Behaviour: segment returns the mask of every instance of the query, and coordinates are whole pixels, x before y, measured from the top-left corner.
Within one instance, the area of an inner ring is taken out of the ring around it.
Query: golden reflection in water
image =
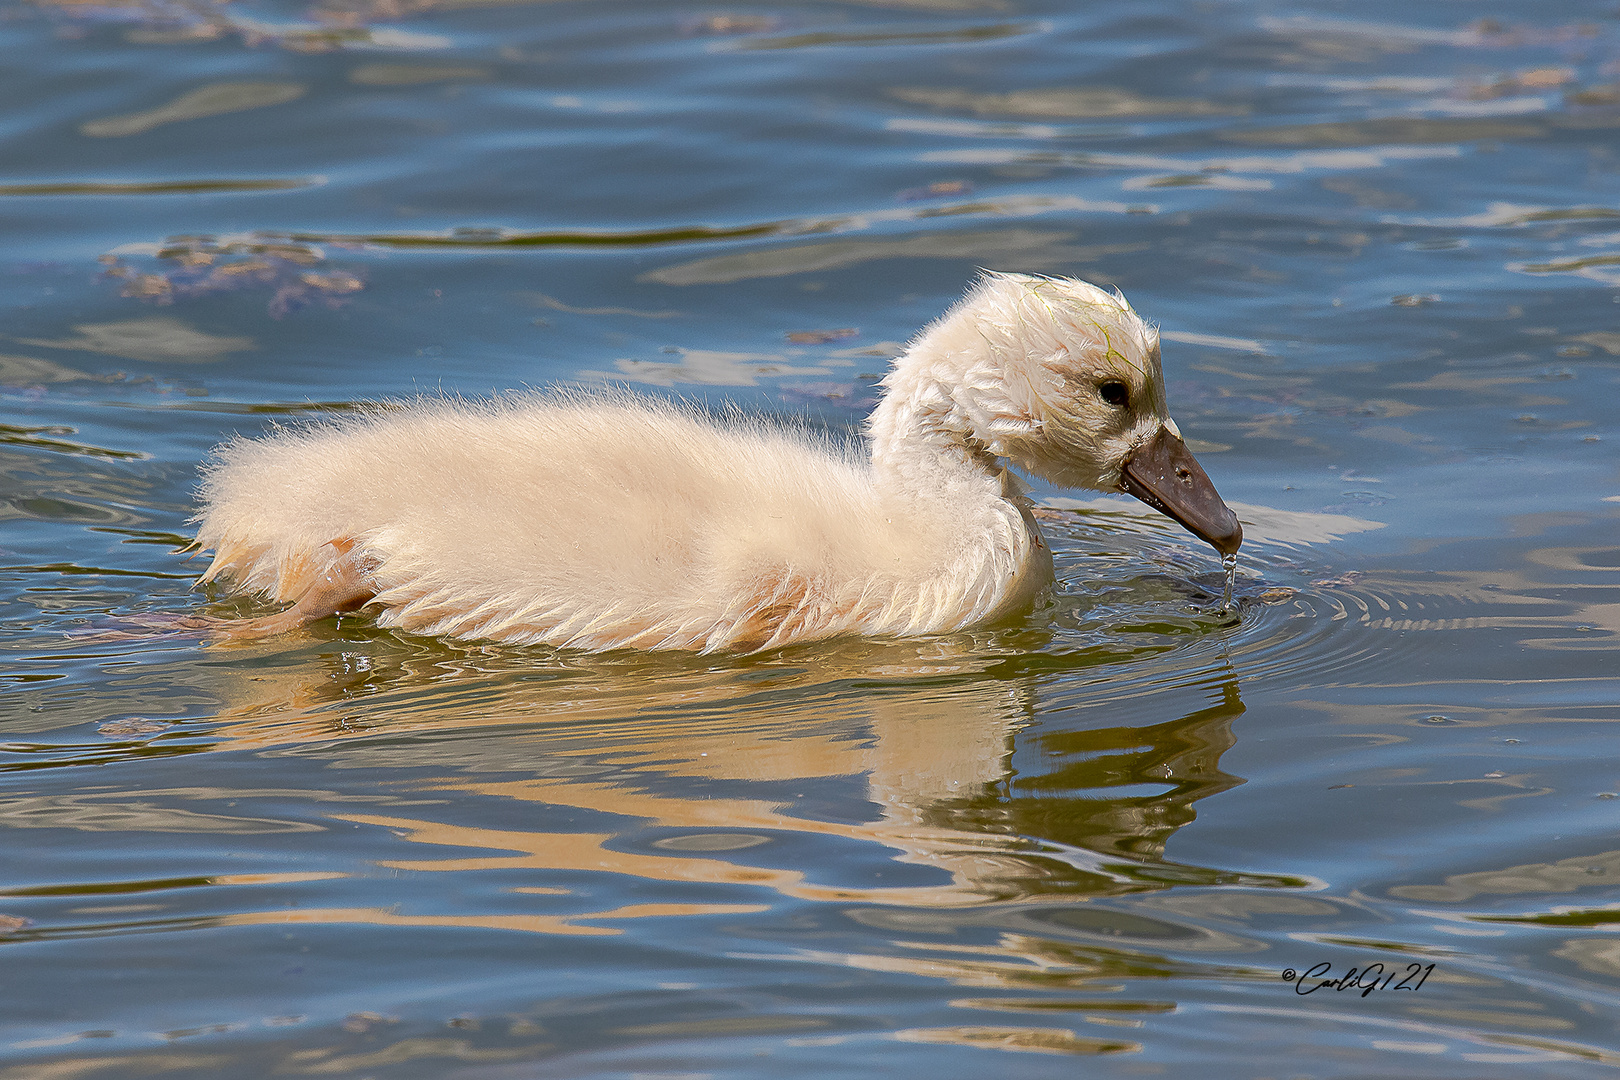
[[[1227,116],[1248,114],[1247,105],[1221,103],[1200,99],[1169,99],[1146,96],[1127,89],[1098,87],[1054,87],[999,93],[989,93],[949,87],[895,87],[888,94],[901,101],[951,112],[969,112],[980,115],[1059,119],[1106,119],[1175,116]]]
[[[769,910],[767,905],[731,904],[683,904],[659,903],[622,906],[612,910],[567,916],[523,915],[460,915],[448,916],[404,915],[391,910],[371,907],[286,910],[229,914],[214,920],[212,925],[227,926],[338,923],[414,927],[451,927],[492,929],[581,936],[617,934],[618,930],[579,924],[579,920],[618,920],[655,917],[726,914],[751,914]]]
[[[1142,1044],[1123,1040],[1093,1038],[1077,1035],[1067,1028],[1029,1027],[956,1026],[945,1028],[911,1029],[898,1032],[895,1036],[902,1041],[951,1044],[978,1048],[1054,1054],[1097,1054],[1141,1051]]]
[[[624,874],[642,880],[759,886],[798,900],[934,909],[1135,892],[1178,881],[1213,884],[1217,872],[1160,863],[1168,836],[1195,817],[1194,803],[1242,781],[1219,771],[1219,757],[1235,742],[1230,723],[1244,711],[1235,680],[1221,682],[1215,704],[1155,725],[1072,730],[1040,723],[1040,681],[1007,658],[947,642],[833,643],[765,660],[635,657],[582,658],[533,651],[512,667],[512,651],[451,651],[381,637],[370,642],[327,642],[316,663],[265,664],[266,646],[219,649],[223,658],[258,656],[258,662],[222,664],[220,748],[321,754],[337,767],[433,770],[434,776],[402,782],[413,794],[457,794],[451,805],[492,798],[634,820],[629,836],[650,828],[678,833],[649,844],[614,831],[498,829],[423,814],[332,812],[330,821],[390,830],[421,853],[376,860],[381,869],[418,873],[528,870]],[[764,910],[756,906],[657,904],[585,914],[438,916],[352,908],[240,914],[233,921],[307,921],[482,926],[561,934],[613,933],[595,920]],[[896,862],[940,870],[932,883],[857,885],[820,881],[817,867],[786,868],[750,858],[782,834],[878,845]],[[870,821],[825,820],[784,799],[781,785],[861,778]],[[1012,753],[1018,739],[1039,772],[1015,772]],[[747,785],[769,783],[769,794],[750,798]]]
[[[1564,894],[1611,883],[1620,872],[1620,851],[1608,851],[1563,859],[1552,863],[1521,864],[1489,870],[1447,876],[1443,885],[1401,885],[1390,888],[1390,895],[1420,902],[1457,904],[1482,896],[1539,895]]]

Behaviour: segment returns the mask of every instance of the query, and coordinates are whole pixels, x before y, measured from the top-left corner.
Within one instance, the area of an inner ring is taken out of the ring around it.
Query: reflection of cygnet
[[[295,606],[267,619],[210,622],[229,637],[267,635],[366,604],[379,608],[378,624],[421,633],[592,649],[756,650],[841,634],[918,635],[987,624],[1027,609],[1052,580],[1052,558],[1005,462],[1065,486],[1129,492],[1173,517],[1224,554],[1239,548],[1242,529],[1185,446],[1166,410],[1157,336],[1119,296],[1075,280],[989,274],[897,360],[869,426],[870,461],[806,432],[736,419],[721,422],[633,394],[524,394],[485,402],[417,401],[229,443],[206,474],[197,545],[216,552],[203,580],[222,578]]]

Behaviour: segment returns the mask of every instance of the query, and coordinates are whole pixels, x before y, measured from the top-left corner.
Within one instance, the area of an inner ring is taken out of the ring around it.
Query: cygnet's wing
[[[206,481],[198,543],[217,552],[209,577],[222,575],[281,600],[297,599],[339,537],[352,539],[384,610],[378,622],[425,633],[602,648],[750,648],[773,642],[782,625],[805,638],[840,632],[922,632],[951,624],[955,607],[983,606],[972,596],[927,601],[897,586],[908,576],[933,581],[943,559],[926,537],[955,538],[948,528],[918,529],[874,490],[869,467],[806,435],[708,422],[675,408],[626,397],[535,397],[485,404],[423,402],[398,411],[291,430],[225,447]]]

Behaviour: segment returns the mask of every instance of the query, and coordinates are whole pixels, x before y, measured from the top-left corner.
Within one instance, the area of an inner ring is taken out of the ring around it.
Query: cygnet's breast
[[[1027,611],[1055,581],[1055,570],[1051,551],[1042,534],[1032,512],[1031,504],[1027,498],[1011,494],[1009,501],[1017,510],[1026,535],[1022,559],[1018,562],[1008,585],[1005,599],[991,615],[991,621]]]

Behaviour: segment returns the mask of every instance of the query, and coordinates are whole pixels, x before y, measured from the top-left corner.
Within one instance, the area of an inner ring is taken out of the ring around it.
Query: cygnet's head
[[[1242,529],[1188,449],[1167,410],[1157,329],[1144,323],[1121,295],[1079,280],[988,272],[978,285],[917,343],[931,346],[937,361],[960,372],[950,392],[958,416],[966,421],[973,440],[1019,468],[1063,486],[1130,493],[1173,518],[1225,555],[1238,551]]]

